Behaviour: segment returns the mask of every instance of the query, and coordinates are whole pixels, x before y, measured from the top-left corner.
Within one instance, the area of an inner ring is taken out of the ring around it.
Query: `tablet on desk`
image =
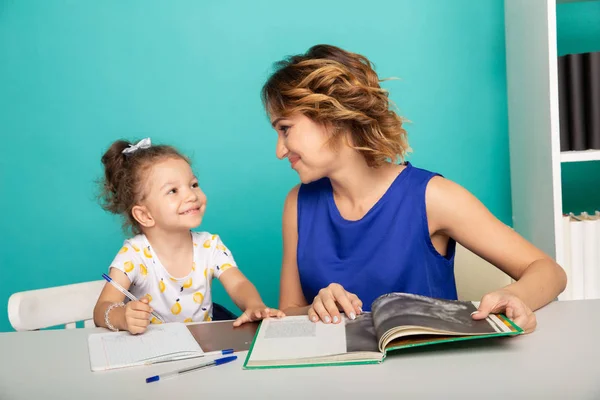
[[[224,349],[232,349],[236,352],[249,350],[260,322],[252,322],[246,323],[238,327],[233,327],[233,320],[228,321],[219,321],[206,323],[190,324],[186,325],[204,352],[217,351]]]

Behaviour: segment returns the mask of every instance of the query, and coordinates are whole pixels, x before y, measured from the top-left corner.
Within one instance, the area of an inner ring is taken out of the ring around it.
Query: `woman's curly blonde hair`
[[[395,162],[402,161],[410,149],[408,144],[406,131],[402,128],[402,119],[391,109],[387,91],[381,88],[379,79],[370,61],[360,54],[352,53],[331,45],[317,45],[312,47],[304,54],[291,56],[275,64],[276,69],[262,88],[261,98],[268,114],[284,117],[297,113],[301,113],[316,122],[332,127],[332,140],[338,139],[345,132],[349,133],[350,145],[362,154],[370,167],[378,167],[389,161]]]

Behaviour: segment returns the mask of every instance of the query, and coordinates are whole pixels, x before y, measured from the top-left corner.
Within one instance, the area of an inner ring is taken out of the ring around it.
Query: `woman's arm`
[[[341,319],[339,309],[343,310],[351,319],[362,312],[362,303],[356,295],[346,291],[340,284],[332,283],[326,287],[321,289],[310,305],[305,298],[302,289],[298,272],[297,259],[298,229],[297,224],[297,202],[299,185],[291,190],[286,199],[284,207],[282,226],[283,242],[283,257],[280,288],[280,308],[288,315],[298,315],[307,314],[312,321],[322,320],[326,323],[339,323]]]
[[[532,310],[536,310],[549,303],[566,288],[566,275],[563,269],[553,260],[491,214],[484,205],[465,189],[459,185],[441,177],[433,177],[428,185],[426,192],[426,201],[430,235],[433,237],[437,235],[451,237],[466,248],[493,264],[516,281],[499,291],[488,294],[483,298],[479,309],[481,319],[491,312],[505,311],[514,318],[520,318],[520,322],[526,325],[532,322],[535,328],[535,317],[527,315]],[[516,296],[529,310],[518,309],[520,304],[510,302],[512,296]]]
[[[283,255],[280,282],[280,290],[279,307],[288,315],[301,315],[307,313],[309,306],[305,298],[301,287],[297,263],[297,246],[298,242],[297,219],[297,202],[299,187],[297,184],[288,194],[285,201],[282,221]]]

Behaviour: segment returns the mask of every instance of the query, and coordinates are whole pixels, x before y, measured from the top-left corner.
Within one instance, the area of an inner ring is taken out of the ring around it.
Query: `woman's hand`
[[[341,321],[340,310],[344,312],[349,319],[355,319],[357,315],[362,314],[362,301],[354,294],[345,290],[340,284],[332,283],[328,287],[321,289],[314,299],[312,304],[308,310],[308,315],[311,321],[316,322],[320,320],[326,323],[338,323]]]
[[[510,291],[505,289],[501,289],[487,294],[482,299],[477,312],[473,314],[473,319],[478,320],[486,318],[489,314],[496,313],[503,313],[527,333],[533,332],[535,330],[537,323],[535,314],[532,311],[522,300]]]
[[[261,304],[256,306],[252,306],[246,309],[243,314],[234,321],[233,326],[236,327],[240,326],[245,323],[254,321],[258,321],[270,317],[274,317],[281,318],[285,316],[284,312],[280,310],[266,307],[264,304]]]

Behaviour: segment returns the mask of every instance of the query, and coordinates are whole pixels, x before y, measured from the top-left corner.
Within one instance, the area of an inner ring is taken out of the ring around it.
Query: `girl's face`
[[[184,160],[177,158],[167,158],[150,167],[143,190],[146,194],[142,203],[152,221],[150,226],[155,226],[167,231],[189,230],[200,225],[205,211],[207,198],[198,185],[198,181],[189,164]]]
[[[329,142],[331,135],[326,127],[313,121],[309,118],[302,114],[295,114],[289,117],[279,117],[275,115],[271,115],[271,123],[278,135],[276,150],[276,154],[279,159],[287,158],[291,166],[298,174],[302,183],[308,183],[330,175],[333,170],[338,166],[342,158],[340,152],[333,149]]]

